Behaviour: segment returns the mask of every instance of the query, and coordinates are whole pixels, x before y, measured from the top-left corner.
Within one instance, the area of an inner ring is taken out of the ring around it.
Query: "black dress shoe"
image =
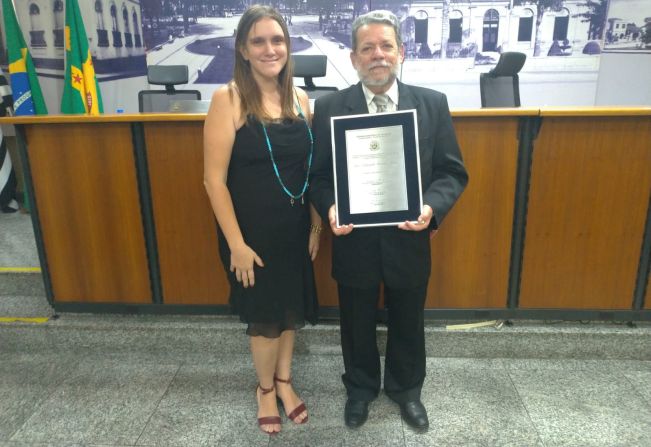
[[[366,421],[368,417],[368,401],[357,400],[348,398],[345,405],[344,417],[346,426],[350,428],[357,428],[363,425]]]
[[[427,412],[423,404],[418,400],[416,401],[412,401],[400,404],[401,416],[406,423],[413,428],[419,431],[426,431],[429,426]]]

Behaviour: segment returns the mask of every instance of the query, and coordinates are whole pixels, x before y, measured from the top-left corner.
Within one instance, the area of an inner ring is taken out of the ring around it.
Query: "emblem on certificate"
[[[416,221],[422,209],[422,198],[416,117],[416,110],[408,110],[391,113],[344,116],[332,118],[332,142],[335,191],[335,200],[337,212],[337,226],[352,224],[358,227],[396,225],[405,221]]]

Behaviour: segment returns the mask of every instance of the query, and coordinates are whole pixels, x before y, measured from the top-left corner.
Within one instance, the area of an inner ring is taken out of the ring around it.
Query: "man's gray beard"
[[[379,87],[388,85],[392,84],[397,77],[400,71],[401,63],[397,63],[390,69],[390,73],[385,78],[376,80],[371,78],[369,74],[368,78],[364,77],[360,70],[357,70],[358,77],[363,84],[368,87]]]

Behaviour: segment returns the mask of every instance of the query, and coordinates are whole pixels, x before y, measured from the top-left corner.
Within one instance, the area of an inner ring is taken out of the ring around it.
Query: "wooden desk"
[[[470,178],[468,187],[432,241],[432,272],[426,304],[429,315],[441,317],[541,318],[562,315],[593,319],[613,317],[651,319],[651,302],[648,269],[651,247],[649,208],[651,184],[651,108],[559,108],[456,110],[452,116]],[[124,115],[19,117],[1,118],[0,122],[16,124],[33,207],[33,219],[49,300],[60,310],[160,312],[225,312],[229,287],[218,255],[216,223],[202,182],[202,114],[128,114]],[[330,277],[330,234],[324,234],[320,255],[315,264],[319,298],[322,307],[337,307],[336,284]]]

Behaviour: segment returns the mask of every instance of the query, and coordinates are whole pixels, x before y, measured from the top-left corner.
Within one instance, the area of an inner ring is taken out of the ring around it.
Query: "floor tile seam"
[[[623,375],[625,380],[629,383],[634,391],[639,397],[642,401],[642,402],[646,402],[647,404],[646,408],[651,408],[651,399],[649,399],[640,391],[635,383],[631,381],[631,380],[625,373],[621,375]]]
[[[79,368],[79,366],[81,363],[81,359],[78,360],[73,360],[70,364],[66,363],[68,366],[64,370],[60,378],[51,389],[50,393],[45,396],[36,404],[35,403],[34,409],[29,416],[24,420],[22,425],[13,433],[8,437],[9,442],[15,442],[19,443],[23,441],[17,440],[11,440],[31,419],[36,413],[42,404],[47,401],[56,393],[59,388],[69,377],[71,372]]]
[[[646,359],[642,360],[632,359],[606,358],[591,358],[561,357],[545,358],[527,357],[505,358],[495,357],[494,360],[502,360],[505,367],[508,371],[528,371],[541,369],[540,365],[534,365],[530,367],[511,366],[509,360],[515,360],[520,362],[527,361],[536,362],[540,364],[549,363],[556,367],[549,369],[544,369],[551,371],[566,371],[566,370],[587,372],[598,371],[609,372],[614,369],[613,362],[628,362],[651,363],[651,360]],[[632,366],[624,363],[621,367],[621,372],[630,371],[649,371],[649,369],[638,366]],[[565,366],[568,361],[572,362],[569,366]],[[602,370],[599,368],[607,368]],[[605,364],[605,366],[600,365]]]
[[[46,300],[46,298],[44,295],[32,294],[26,294],[22,293],[18,294],[8,294],[0,290],[0,302],[1,304],[3,299],[14,298],[26,298],[41,299],[44,301],[41,304],[44,306],[48,306],[51,308]]]
[[[515,391],[521,404],[525,411],[527,415],[528,421],[529,419],[531,425],[535,431],[538,439],[542,447],[545,447],[546,445],[536,424],[530,414],[529,409],[526,404],[520,392],[520,391],[508,369],[506,371],[507,376]]]
[[[221,322],[190,322],[168,321],[134,322],[124,322],[113,320],[95,320],[73,321],[62,319],[55,319],[42,326],[57,330],[98,330],[120,332],[127,330],[133,331],[140,330],[166,330],[211,331],[215,333],[227,332],[241,334],[243,331],[244,326],[229,322],[225,323]],[[310,333],[315,334],[327,335],[331,334],[335,335],[339,332],[339,328],[319,328]],[[32,327],[27,324],[16,324],[13,326],[22,327]]]
[[[441,320],[425,321],[425,332],[438,332],[454,334],[473,334],[477,333],[490,334],[512,334],[517,335],[524,333],[564,334],[605,333],[637,334],[651,331],[651,325],[644,325],[631,328],[621,325],[605,324],[556,326],[547,324],[522,324],[507,328],[479,328],[460,330],[449,330]],[[88,320],[105,321],[110,318],[109,324],[115,324],[115,319],[127,324],[159,323],[161,318],[168,320],[163,322],[185,323],[190,322],[194,324],[205,322],[218,323],[222,326],[232,326],[241,327],[242,325],[234,315],[212,315],[208,314],[186,315],[158,315],[154,314],[130,315],[107,313],[65,312],[59,313],[61,317],[60,322],[80,320]],[[335,331],[340,329],[335,320],[326,319],[320,322],[315,326],[307,327],[302,330],[308,332],[328,329]],[[387,332],[387,327],[379,323],[377,332]],[[8,296],[26,296],[38,298],[44,298],[40,295],[19,294]],[[148,321],[137,321],[141,318]]]
[[[94,320],[90,319],[79,321],[56,319],[47,322],[37,328],[29,323],[11,323],[11,327],[37,330],[46,328],[50,330],[71,331],[95,330],[108,332],[139,331],[185,331],[189,333],[199,331],[217,334],[222,333],[239,333],[241,329],[240,325],[236,323],[219,321],[211,322],[202,321],[198,322],[186,321],[145,321],[130,322],[111,320]],[[426,331],[425,336],[443,336],[447,338],[460,337],[500,337],[505,339],[524,336],[537,337],[597,337],[601,339],[606,337],[615,339],[630,338],[644,342],[651,342],[651,330],[631,332],[618,330],[606,331],[580,331],[556,332],[539,331],[515,332],[470,332]],[[324,336],[335,335],[339,332],[339,328],[322,327],[311,329],[305,333],[304,337],[320,335]],[[7,327],[9,323],[2,323],[0,328]]]
[[[108,349],[112,346],[100,346],[104,350],[101,354],[97,353],[97,346],[59,346],[55,352],[50,345],[41,347],[37,346],[29,346],[30,352],[34,354],[45,354],[68,355],[72,357],[121,359],[142,355],[151,362],[155,362],[154,357],[176,360],[189,361],[194,361],[207,358],[205,354],[186,354],[183,346],[175,350],[171,350],[166,345],[165,350],[153,351],[148,347],[140,347],[117,345],[113,347],[117,349]],[[511,371],[516,371],[524,369],[508,366],[509,361],[525,361],[529,360],[542,361],[558,361],[573,360],[599,362],[604,361],[634,361],[647,362],[651,359],[645,359],[626,357],[589,358],[563,357],[558,356],[552,357],[504,357],[462,356],[456,355],[451,357],[432,355],[427,355],[426,360],[463,360],[469,363],[474,361],[481,363],[473,369],[484,369],[488,370],[503,369]],[[337,344],[328,345],[326,350],[295,351],[295,356],[300,357],[311,357],[329,359],[341,356],[340,348]],[[237,356],[246,354],[247,350],[243,346],[242,349],[229,348],[220,353],[215,351],[208,355],[209,362],[213,362],[221,356]],[[502,360],[504,365],[493,366],[480,364],[491,359],[497,359]],[[6,350],[5,355],[19,355],[25,353],[14,345],[11,351]],[[582,371],[589,371],[594,368],[588,366],[577,368]],[[646,369],[633,369],[637,371],[646,371]],[[556,370],[568,370],[560,367]],[[463,367],[472,367],[472,365],[467,365]],[[2,334],[0,329],[0,341]],[[327,345],[316,345],[314,347]]]
[[[174,374],[167,384],[165,391],[161,395],[146,421],[143,426],[140,432],[133,445],[136,446],[140,445],[139,442],[150,422],[154,414],[155,414],[164,398],[168,395],[171,385],[174,381],[185,364],[185,361],[181,361],[178,365],[176,370]]]

